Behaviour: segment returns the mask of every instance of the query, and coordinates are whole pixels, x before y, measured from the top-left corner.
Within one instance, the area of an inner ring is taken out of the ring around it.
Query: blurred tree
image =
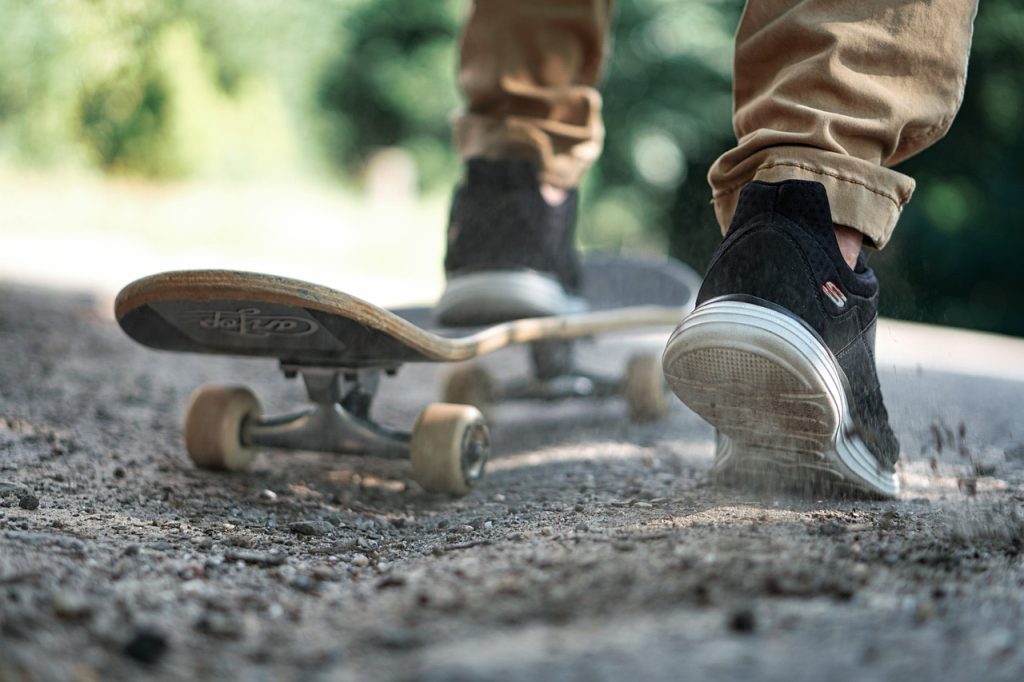
[[[318,100],[332,121],[325,138],[325,150],[332,160],[349,174],[359,172],[370,154],[384,147],[400,146],[413,154],[426,185],[440,181],[451,182],[455,175],[456,165],[451,149],[448,117],[458,104],[455,80],[458,26],[465,4],[459,0],[409,3],[403,0],[367,0],[348,12],[338,24],[338,33],[350,36],[324,70]]]
[[[324,13],[335,17],[346,0],[298,0],[284,6],[271,0],[110,0],[103,2],[60,0],[42,3],[0,0],[0,22],[5,28],[5,40],[0,43],[0,154],[19,163],[94,166],[106,171],[158,177],[265,173],[297,164],[299,143],[307,126],[296,124],[300,115],[309,117],[313,76],[331,37],[323,22]]]

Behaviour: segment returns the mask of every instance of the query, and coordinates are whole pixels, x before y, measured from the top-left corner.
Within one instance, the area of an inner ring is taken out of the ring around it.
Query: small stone
[[[93,606],[86,598],[81,595],[62,591],[54,594],[51,598],[51,607],[55,615],[65,621],[82,621],[88,619],[92,614],[93,610]]]
[[[276,502],[278,498],[277,494],[273,491],[268,489],[264,489],[259,494],[259,499],[266,502]]]
[[[319,582],[312,577],[304,574],[301,574],[294,577],[288,584],[293,588],[303,592],[310,593],[316,592],[319,588]]]
[[[201,549],[207,549],[213,546],[213,541],[211,537],[205,536],[195,536],[190,539],[190,543],[194,546]]]
[[[289,524],[288,528],[295,534],[307,536],[323,536],[328,534],[333,528],[330,524],[324,521],[316,520],[311,521],[300,521]]]
[[[352,555],[349,561],[350,564],[356,567],[360,567],[360,568],[368,566],[370,562],[368,557],[366,555],[359,553]]]
[[[287,558],[283,553],[271,553],[241,550],[227,551],[224,558],[233,562],[240,561],[249,564],[268,566],[279,566],[284,564]]]
[[[332,567],[324,565],[313,567],[313,576],[319,580],[324,581],[333,581],[338,579],[338,574]]]
[[[195,625],[195,629],[207,636],[226,639],[240,639],[244,634],[244,627],[240,621],[226,614],[209,611],[200,616]]]
[[[126,476],[126,471],[124,468],[119,466],[113,470],[113,475],[115,479],[124,479]]]
[[[377,589],[384,589],[400,587],[404,587],[407,583],[405,576],[398,574],[390,574],[381,579],[377,584]]]
[[[19,507],[25,510],[33,511],[39,508],[39,500],[35,495],[27,494],[19,498]]]
[[[585,532],[589,530],[589,527],[587,523],[583,522],[581,522],[575,526],[575,531],[580,532]]]
[[[138,631],[122,650],[125,655],[145,665],[154,665],[162,658],[168,647],[166,636],[152,629],[145,628]]]
[[[729,618],[729,628],[736,632],[747,634],[754,632],[756,628],[756,619],[753,610],[748,607],[743,607],[733,612]]]

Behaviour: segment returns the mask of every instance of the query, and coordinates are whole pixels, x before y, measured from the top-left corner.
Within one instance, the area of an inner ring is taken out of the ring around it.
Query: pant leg
[[[574,187],[600,154],[605,133],[601,119],[601,98],[596,88],[607,48],[612,0],[475,0],[462,36],[459,81],[467,106],[454,122],[455,148],[462,158],[529,157],[540,162],[542,180],[564,188]]]
[[[738,29],[735,52],[734,125],[739,144],[716,161],[709,174],[716,213],[723,230],[728,229],[741,186],[753,179],[772,181],[794,178],[822,181],[828,191],[834,222],[858,229],[880,249],[887,243],[901,211],[913,192],[914,180],[888,168],[929,146],[944,135],[961,104],[977,0],[749,0]]]

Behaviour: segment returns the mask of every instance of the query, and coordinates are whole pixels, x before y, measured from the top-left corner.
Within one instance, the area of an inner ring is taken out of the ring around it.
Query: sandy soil
[[[269,411],[285,409],[303,398],[299,383],[284,380],[271,362],[154,353],[131,343],[88,296],[0,284],[0,680],[219,679],[451,680],[742,679],[796,680],[1021,679],[1024,674],[1024,437],[1019,422],[1024,383],[883,366],[882,379],[903,445],[905,493],[894,502],[834,502],[715,489],[707,478],[712,454],[711,429],[678,404],[660,424],[630,425],[618,402],[502,406],[494,418],[495,455],[487,480],[466,499],[427,495],[411,482],[406,464],[305,453],[262,453],[250,473],[229,475],[195,470],[185,457],[178,426],[190,391],[203,382],[241,382],[255,386]],[[406,428],[437,391],[438,368],[408,367],[385,385],[376,410],[382,419]],[[615,366],[635,342],[618,339],[583,349],[594,365]],[[514,373],[524,362],[520,353],[505,352],[489,360],[497,373]]]

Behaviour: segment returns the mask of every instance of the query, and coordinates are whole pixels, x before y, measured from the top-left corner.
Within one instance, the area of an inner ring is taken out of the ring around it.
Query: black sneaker
[[[714,474],[721,481],[801,487],[816,494],[841,492],[893,497],[900,487],[894,468],[900,446],[891,428],[878,381],[874,357],[878,281],[860,257],[853,271],[843,259],[836,240],[826,191],[820,183],[794,180],[780,183],[752,182],[743,188],[732,225],[710,264],[693,311],[668,339],[662,365],[673,391],[693,410],[717,428],[718,437]]]
[[[445,267],[447,278],[446,288],[434,311],[439,323],[451,326],[483,325],[517,318],[554,315],[582,311],[585,306],[580,296],[580,267],[574,244],[577,192],[572,190],[563,204],[551,207],[541,195],[537,163],[520,159],[496,160],[473,159],[467,162],[465,182],[455,191],[450,217]]]

